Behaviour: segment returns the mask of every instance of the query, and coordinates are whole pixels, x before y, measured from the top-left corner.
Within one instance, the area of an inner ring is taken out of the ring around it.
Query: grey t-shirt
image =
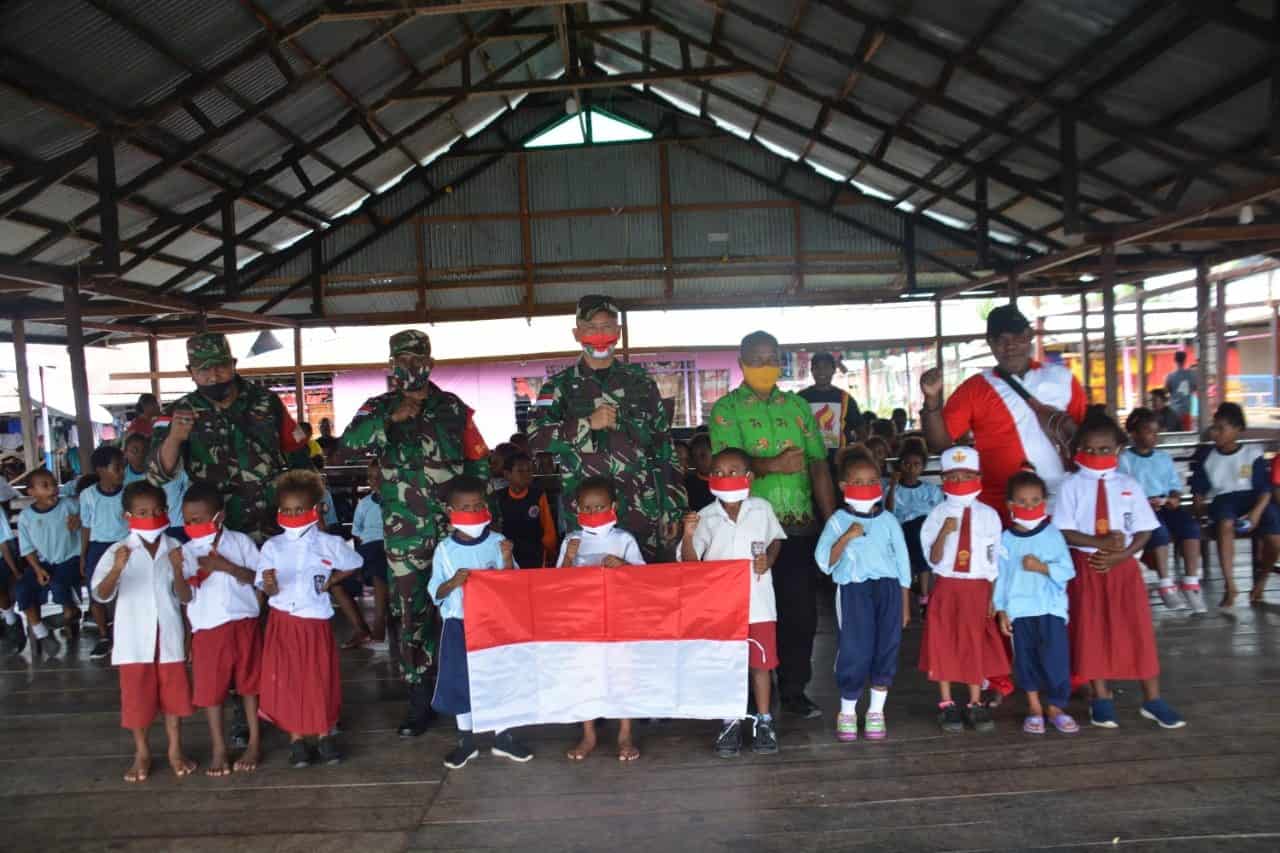
[[[1195,371],[1183,367],[1168,374],[1165,384],[1170,396],[1170,407],[1180,415],[1190,414],[1191,408],[1191,395],[1198,390],[1197,377]]]

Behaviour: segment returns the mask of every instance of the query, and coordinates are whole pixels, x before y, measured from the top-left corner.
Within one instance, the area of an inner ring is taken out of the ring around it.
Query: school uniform
[[[109,493],[102,490],[98,483],[83,490],[78,497],[82,529],[89,531],[89,542],[84,564],[86,572],[92,572],[109,546],[126,538],[131,534],[124,515],[123,498],[123,485]]]
[[[894,486],[894,504],[893,513],[902,526],[911,562],[912,577],[931,570],[921,545],[920,531],[930,511],[944,500],[944,496],[938,485],[921,480],[912,486],[900,482]]]
[[[1029,529],[1016,524],[1002,534],[999,558],[999,572],[994,591],[994,608],[1007,614],[1013,624],[1014,679],[1023,690],[1041,693],[1048,704],[1064,709],[1071,693],[1070,646],[1068,632],[1068,583],[1077,574],[1063,534],[1048,519]],[[1045,563],[1049,571],[1048,576],[1023,568],[1023,559],[1030,555]]]
[[[646,562],[633,535],[615,525],[602,534],[582,529],[570,532],[562,543],[556,565],[562,565],[570,541],[577,540],[581,542],[574,566],[602,566],[605,557],[614,556],[631,565],[642,565]]]
[[[895,678],[902,631],[902,590],[911,587],[910,561],[901,526],[893,514],[877,505],[870,513],[860,513],[840,508],[829,517],[818,540],[814,556],[820,571],[831,576],[837,586],[835,599],[838,634],[835,672],[842,699],[857,701],[869,679],[871,687],[888,688]],[[863,534],[847,543],[839,559],[833,563],[830,558],[833,544],[856,523],[862,526]]]
[[[515,493],[509,485],[498,494],[498,501],[502,522],[502,532],[513,544],[515,561],[521,566],[528,568],[544,566],[546,555],[555,551],[558,538],[555,531],[549,503],[544,491],[536,486],[531,486],[521,493]]]
[[[18,552],[24,563],[22,576],[17,583],[15,591],[20,610],[29,610],[46,602],[51,592],[55,603],[65,606],[80,606],[80,588],[83,581],[80,566],[80,533],[68,530],[68,518],[79,515],[78,503],[73,499],[63,497],[52,507],[42,510],[32,503],[21,512],[18,519]],[[52,578],[49,587],[40,587],[35,571],[24,558],[33,553]]]
[[[1145,495],[1158,506],[1156,513],[1160,526],[1154,531],[1148,544],[1152,547],[1164,547],[1172,541],[1200,540],[1200,526],[1187,510],[1180,507],[1175,509],[1164,506],[1169,493],[1182,493],[1182,482],[1175,468],[1173,458],[1166,452],[1154,449],[1144,454],[1131,447],[1125,449],[1119,456],[1118,471],[1134,478],[1140,485]]]
[[[142,538],[131,532],[123,540],[109,545],[91,571],[90,589],[94,600],[104,605],[114,602],[116,617],[111,660],[119,673],[121,696],[121,724],[124,729],[148,728],[158,714],[185,716],[192,714],[191,691],[185,663],[185,632],[179,600],[173,588],[174,575],[169,553],[181,545],[164,534],[157,538],[155,556],[149,554]],[[129,549],[129,556],[112,596],[98,596],[97,587],[113,569],[116,553],[121,548]]]
[[[167,529],[166,534],[184,544],[188,539],[182,524],[182,506],[185,494],[190,485],[190,480],[183,467],[179,466],[173,477],[161,486],[165,494],[167,509],[171,526]],[[134,482],[147,480],[147,471],[137,472],[126,464],[123,483],[126,487]]]
[[[1073,616],[1069,629],[1073,675],[1081,679],[1147,679],[1159,675],[1159,664],[1146,585],[1137,558],[1131,557],[1113,566],[1109,571],[1099,572],[1089,565],[1089,556],[1098,549],[1091,547],[1071,546],[1077,576],[1068,584],[1069,608]],[[1073,531],[1092,536],[1114,531],[1123,532],[1126,548],[1137,533],[1155,530],[1159,524],[1138,481],[1116,470],[1099,472],[1084,468],[1064,479],[1051,511],[1055,525],[1063,532]]]
[[[1270,471],[1261,446],[1241,444],[1227,454],[1215,447],[1206,456],[1193,476],[1191,484],[1193,493],[1209,499],[1209,517],[1215,525],[1224,520],[1234,521],[1248,514],[1261,494],[1270,492],[1272,488]],[[1254,532],[1265,534],[1280,534],[1280,509],[1273,500],[1265,508]]]
[[[331,733],[337,722],[341,706],[341,685],[337,649],[329,622],[333,612],[329,591],[323,589],[331,573],[361,568],[362,558],[339,537],[312,528],[296,538],[283,534],[272,537],[262,546],[257,565],[255,586],[261,590],[266,569],[275,569],[279,593],[268,598],[269,616],[263,646],[260,686],[260,710],[262,717],[292,735],[325,736]]]
[[[438,594],[440,587],[454,576],[459,569],[476,570],[492,570],[505,568],[500,545],[506,538],[492,529],[487,529],[478,538],[464,542],[456,531],[438,545],[434,553],[432,574],[427,591],[439,609],[442,625],[438,656],[438,673],[431,705],[436,712],[456,716],[471,713],[464,624],[463,587],[456,588],[441,600]]]
[[[222,706],[232,685],[241,696],[257,696],[260,688],[263,637],[259,617],[259,602],[253,584],[242,582],[227,572],[214,571],[200,576],[198,560],[215,550],[233,564],[255,572],[260,555],[251,538],[240,532],[223,529],[218,533],[192,540],[182,546],[185,577],[191,589],[192,599],[186,607],[192,633],[192,666],[194,681],[193,703],[198,707]]]
[[[380,496],[372,491],[358,502],[353,513],[352,530],[352,538],[357,540],[356,549],[364,561],[360,575],[360,581],[367,586],[372,586],[376,578],[386,584],[388,567],[384,542],[384,523]]]
[[[1008,649],[995,621],[989,614],[993,585],[998,575],[998,550],[1003,530],[1000,515],[988,505],[976,500],[967,504],[949,497],[931,511],[921,528],[921,544],[935,579],[929,610],[922,637],[919,667],[931,681],[981,684],[987,677],[1007,675],[1010,667]],[[956,519],[957,529],[946,538],[941,559],[935,562],[930,559],[932,547],[948,517]]]
[[[757,544],[765,550],[773,541],[787,538],[770,504],[763,499],[748,496],[741,503],[736,520],[732,519],[719,499],[698,511],[699,521],[693,536],[693,546],[699,560],[717,561],[721,560],[754,559],[753,547]],[[769,671],[776,669],[778,664],[776,631],[777,609],[771,569],[759,576],[751,569],[750,576],[748,644],[750,668]]]

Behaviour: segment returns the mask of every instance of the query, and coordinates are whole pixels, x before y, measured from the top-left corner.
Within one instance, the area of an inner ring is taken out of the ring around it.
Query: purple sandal
[[[1052,717],[1049,721],[1059,733],[1066,734],[1075,734],[1079,732],[1079,726],[1073,718],[1064,712]]]
[[[1022,730],[1024,733],[1034,735],[1042,735],[1046,732],[1044,716],[1029,716],[1025,718]]]

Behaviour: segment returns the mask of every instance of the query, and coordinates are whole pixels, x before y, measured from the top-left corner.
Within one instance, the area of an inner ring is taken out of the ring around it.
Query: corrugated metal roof
[[[535,219],[531,224],[531,239],[534,262],[551,263],[574,260],[609,260],[625,258],[647,258],[662,257],[661,218],[656,214],[621,213],[615,216],[586,216],[569,219]]]

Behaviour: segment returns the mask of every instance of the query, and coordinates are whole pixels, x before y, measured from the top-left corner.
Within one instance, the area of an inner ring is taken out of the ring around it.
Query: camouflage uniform
[[[259,544],[277,531],[274,479],[287,468],[308,465],[304,456],[295,455],[305,447],[305,437],[277,395],[235,376],[237,396],[230,406],[222,410],[197,390],[170,404],[154,422],[147,479],[161,486],[178,473],[163,471],[158,452],[168,434],[174,410],[186,409],[195,412],[195,424],[179,460],[191,480],[203,480],[217,486],[225,501],[225,526],[251,536]],[[225,335],[207,332],[188,339],[187,346],[190,367],[199,369],[233,361]],[[180,508],[169,508],[175,519],[180,519]]]
[[[568,530],[578,529],[575,513],[568,511],[579,483],[591,475],[611,478],[616,485],[618,526],[634,535],[647,561],[672,558],[662,534],[662,525],[678,523],[687,507],[687,496],[674,451],[669,422],[656,385],[641,366],[613,361],[607,369],[596,371],[582,361],[550,378],[541,388],[529,426],[530,452],[555,454],[561,474],[561,519]],[[595,409],[606,402],[618,407],[616,429],[592,430],[588,420]]]
[[[431,383],[417,418],[394,424],[390,418],[404,400],[398,389],[366,400],[342,436],[341,444],[348,452],[366,450],[373,453],[381,469],[381,501],[392,613],[399,621],[401,664],[406,683],[420,685],[432,662],[436,638],[434,608],[427,590],[434,547],[449,530],[441,486],[458,475],[467,474],[489,480],[488,450],[472,419],[472,411],[456,396]],[[429,355],[428,336],[414,329],[391,336],[391,354]]]

